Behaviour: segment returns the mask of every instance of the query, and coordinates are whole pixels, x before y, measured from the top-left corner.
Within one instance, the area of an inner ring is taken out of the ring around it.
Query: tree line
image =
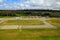
[[[60,11],[56,11],[46,10],[0,10],[0,16],[43,16],[56,17],[60,17]]]

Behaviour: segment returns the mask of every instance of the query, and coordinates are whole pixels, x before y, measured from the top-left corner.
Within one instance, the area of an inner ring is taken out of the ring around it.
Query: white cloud
[[[33,4],[41,5],[44,4],[44,0],[30,0],[30,3]]]
[[[60,3],[57,4],[59,5],[56,5],[56,0],[30,0],[29,4],[30,2],[30,8],[37,9],[58,9],[56,8],[60,9],[60,7],[59,4],[60,6]],[[58,6],[59,6],[58,8],[57,6]]]
[[[0,2],[3,2],[3,0],[0,0]]]
[[[5,3],[4,1],[6,0],[0,0],[0,9],[4,8],[7,9],[60,9],[60,1],[54,0],[29,0],[22,2],[17,2],[19,3],[15,2],[11,3],[12,2]],[[23,1],[24,0],[22,0],[22,1]]]
[[[56,2],[58,6],[59,5],[60,7],[60,2]]]

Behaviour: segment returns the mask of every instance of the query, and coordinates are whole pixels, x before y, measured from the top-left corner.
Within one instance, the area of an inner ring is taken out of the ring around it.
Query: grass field
[[[20,32],[20,30],[18,29],[16,30],[0,30],[0,40],[60,40],[60,29],[25,29]]]
[[[0,16],[0,18],[12,18],[14,16]]]
[[[6,21],[0,24],[1,25],[43,25],[44,23],[42,21],[38,20],[10,20]]]
[[[60,19],[52,18],[46,21],[53,25],[59,27],[60,27]]]

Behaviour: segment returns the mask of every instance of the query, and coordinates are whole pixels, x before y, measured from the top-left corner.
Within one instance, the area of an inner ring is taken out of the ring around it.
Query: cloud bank
[[[56,10],[60,10],[60,0],[0,0],[0,10],[16,10],[20,9],[18,10],[23,9],[49,9]]]

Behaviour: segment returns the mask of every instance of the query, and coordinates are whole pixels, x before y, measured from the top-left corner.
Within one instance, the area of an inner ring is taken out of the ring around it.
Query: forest
[[[60,10],[0,10],[0,16],[43,16],[56,17],[60,17]]]

